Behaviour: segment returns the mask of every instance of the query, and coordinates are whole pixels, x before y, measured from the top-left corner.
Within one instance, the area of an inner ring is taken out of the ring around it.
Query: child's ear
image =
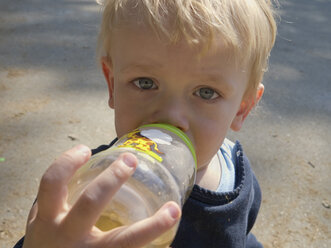
[[[110,108],[114,108],[114,96],[113,98],[114,90],[114,80],[112,63],[111,59],[108,57],[102,57],[101,60],[102,68],[104,76],[107,82],[109,94],[108,106],[109,104]]]
[[[260,83],[257,89],[257,91],[255,95],[249,96],[244,99],[243,100],[240,105],[240,107],[234,119],[231,124],[231,129],[234,131],[239,131],[241,128],[245,120],[249,113],[252,109],[260,100],[261,99],[264,92],[264,85]]]

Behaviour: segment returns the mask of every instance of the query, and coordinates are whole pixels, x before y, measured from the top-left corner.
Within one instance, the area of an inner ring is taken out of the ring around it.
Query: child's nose
[[[156,106],[153,113],[152,113],[150,122],[153,123],[165,123],[170,124],[178,128],[184,132],[187,132],[189,129],[189,121],[187,108],[185,106],[184,102],[178,99],[170,98],[168,98],[164,100],[159,102],[158,106]]]

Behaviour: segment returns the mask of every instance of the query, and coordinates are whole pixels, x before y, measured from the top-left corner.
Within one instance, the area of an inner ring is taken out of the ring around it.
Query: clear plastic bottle
[[[151,216],[165,203],[169,201],[176,201],[181,207],[188,197],[194,185],[196,173],[196,155],[192,144],[189,138],[182,131],[175,127],[167,124],[151,124],[142,126],[120,138],[112,147],[91,157],[89,161],[78,170],[72,179],[69,184],[69,194],[68,201],[72,204],[76,201],[87,185],[92,180],[105,169],[124,152],[131,152],[137,157],[138,161],[137,169],[130,179],[125,183],[115,195],[104,210],[96,224],[99,229],[107,231],[119,226],[128,225]],[[147,248],[167,247],[172,241],[176,233],[178,225],[152,242]]]

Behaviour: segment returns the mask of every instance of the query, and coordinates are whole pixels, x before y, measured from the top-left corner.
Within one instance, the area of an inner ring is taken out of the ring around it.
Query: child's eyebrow
[[[160,63],[156,62],[150,63],[139,62],[141,63],[133,63],[126,65],[125,65],[120,69],[120,73],[126,73],[130,71],[146,71],[157,70],[161,70],[164,66]]]

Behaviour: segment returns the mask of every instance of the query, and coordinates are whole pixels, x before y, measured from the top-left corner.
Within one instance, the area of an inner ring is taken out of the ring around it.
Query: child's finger
[[[79,237],[90,232],[93,226],[99,217],[100,213],[113,196],[127,179],[133,174],[138,162],[135,156],[129,153],[124,153],[93,181],[89,185],[70,210],[63,222],[64,231],[70,231],[70,235],[73,237]]]
[[[97,247],[121,247],[132,248],[141,247],[151,242],[157,238],[162,234],[171,229],[179,220],[181,215],[181,211],[179,206],[174,202],[168,202],[154,215],[151,217],[136,223],[126,228],[119,228],[112,231],[107,232],[106,237],[104,237]]]
[[[71,149],[64,153],[57,159],[53,163],[47,170],[44,174],[42,178],[40,183],[39,190],[37,198],[38,210],[38,217],[44,220],[51,220],[55,219],[58,214],[62,211],[64,207],[67,194],[67,184],[70,179],[78,168],[81,166],[90,158],[91,152],[89,148],[83,145],[79,145]]]

